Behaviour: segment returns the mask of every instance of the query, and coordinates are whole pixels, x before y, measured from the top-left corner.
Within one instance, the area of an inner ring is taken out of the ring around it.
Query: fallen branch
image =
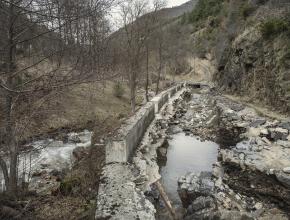
[[[170,213],[173,220],[177,220],[176,214],[174,208],[173,208],[169,199],[162,185],[159,180],[154,184],[156,185],[159,192],[164,202],[166,207]]]

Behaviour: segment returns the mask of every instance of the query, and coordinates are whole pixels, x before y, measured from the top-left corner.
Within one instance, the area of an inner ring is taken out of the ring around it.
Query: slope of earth
[[[207,0],[203,1],[199,1],[193,11],[187,15],[185,25],[191,24],[194,28],[193,34],[189,36],[193,38],[192,46],[194,54],[201,58],[207,57],[208,53],[212,55],[212,62],[216,66],[216,70],[213,76],[213,80],[221,90],[232,95],[244,96],[253,102],[257,102],[270,106],[273,110],[286,113],[289,112],[289,93],[290,59],[289,55],[290,43],[290,28],[289,13],[290,5],[289,1],[281,1],[269,0],[257,1],[253,0],[249,1],[234,0],[228,1],[216,1]]]

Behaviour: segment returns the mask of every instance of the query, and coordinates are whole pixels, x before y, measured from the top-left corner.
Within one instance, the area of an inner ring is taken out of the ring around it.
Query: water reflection
[[[169,146],[167,154],[167,162],[165,166],[161,168],[162,182],[167,193],[171,200],[175,203],[180,203],[177,191],[177,181],[179,177],[189,172],[196,171],[212,171],[212,164],[217,161],[218,150],[218,146],[215,142],[206,141],[202,142],[196,137],[187,136],[183,133],[179,133],[172,136],[172,140],[169,140]]]

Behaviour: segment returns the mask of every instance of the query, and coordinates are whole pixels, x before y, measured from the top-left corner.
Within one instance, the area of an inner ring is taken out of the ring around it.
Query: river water
[[[181,204],[177,191],[178,186],[177,182],[180,176],[184,175],[189,172],[210,171],[212,170],[212,165],[217,161],[218,151],[218,144],[208,141],[200,141],[198,137],[187,136],[183,133],[179,133],[172,136],[172,139],[168,141],[169,145],[167,155],[167,161],[165,166],[161,168],[162,183],[170,199],[175,206]]]
[[[20,177],[25,175],[25,181],[31,182],[32,175],[35,171],[39,171],[47,170],[45,171],[59,170],[70,169],[73,163],[73,159],[72,154],[73,150],[78,147],[87,147],[91,145],[91,140],[92,132],[86,130],[79,133],[71,133],[67,134],[67,142],[52,139],[48,139],[38,140],[28,144],[32,148],[26,153],[22,153],[19,157],[19,163],[18,172]],[[5,188],[4,180],[2,171],[0,168],[0,191],[3,191]]]

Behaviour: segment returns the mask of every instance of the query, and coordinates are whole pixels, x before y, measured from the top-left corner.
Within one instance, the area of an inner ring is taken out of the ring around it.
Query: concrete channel
[[[134,116],[130,118],[123,124],[119,130],[117,135],[109,140],[106,146],[106,164],[119,162],[117,163],[127,162],[140,142],[145,132],[154,119],[156,114],[158,113],[163,106],[169,99],[171,97],[185,85],[183,84],[179,84],[163,92],[156,96],[149,102],[138,111]]]
[[[136,171],[134,165],[130,162],[146,132],[163,106],[174,96],[179,96],[176,93],[186,86],[186,83],[181,83],[159,94],[144,106],[133,116],[126,121],[120,128],[115,136],[109,139],[105,147],[106,163],[103,169],[98,193],[97,202],[96,219],[153,219],[156,211],[152,203],[146,199],[142,189],[136,186],[136,181],[134,175]]]

